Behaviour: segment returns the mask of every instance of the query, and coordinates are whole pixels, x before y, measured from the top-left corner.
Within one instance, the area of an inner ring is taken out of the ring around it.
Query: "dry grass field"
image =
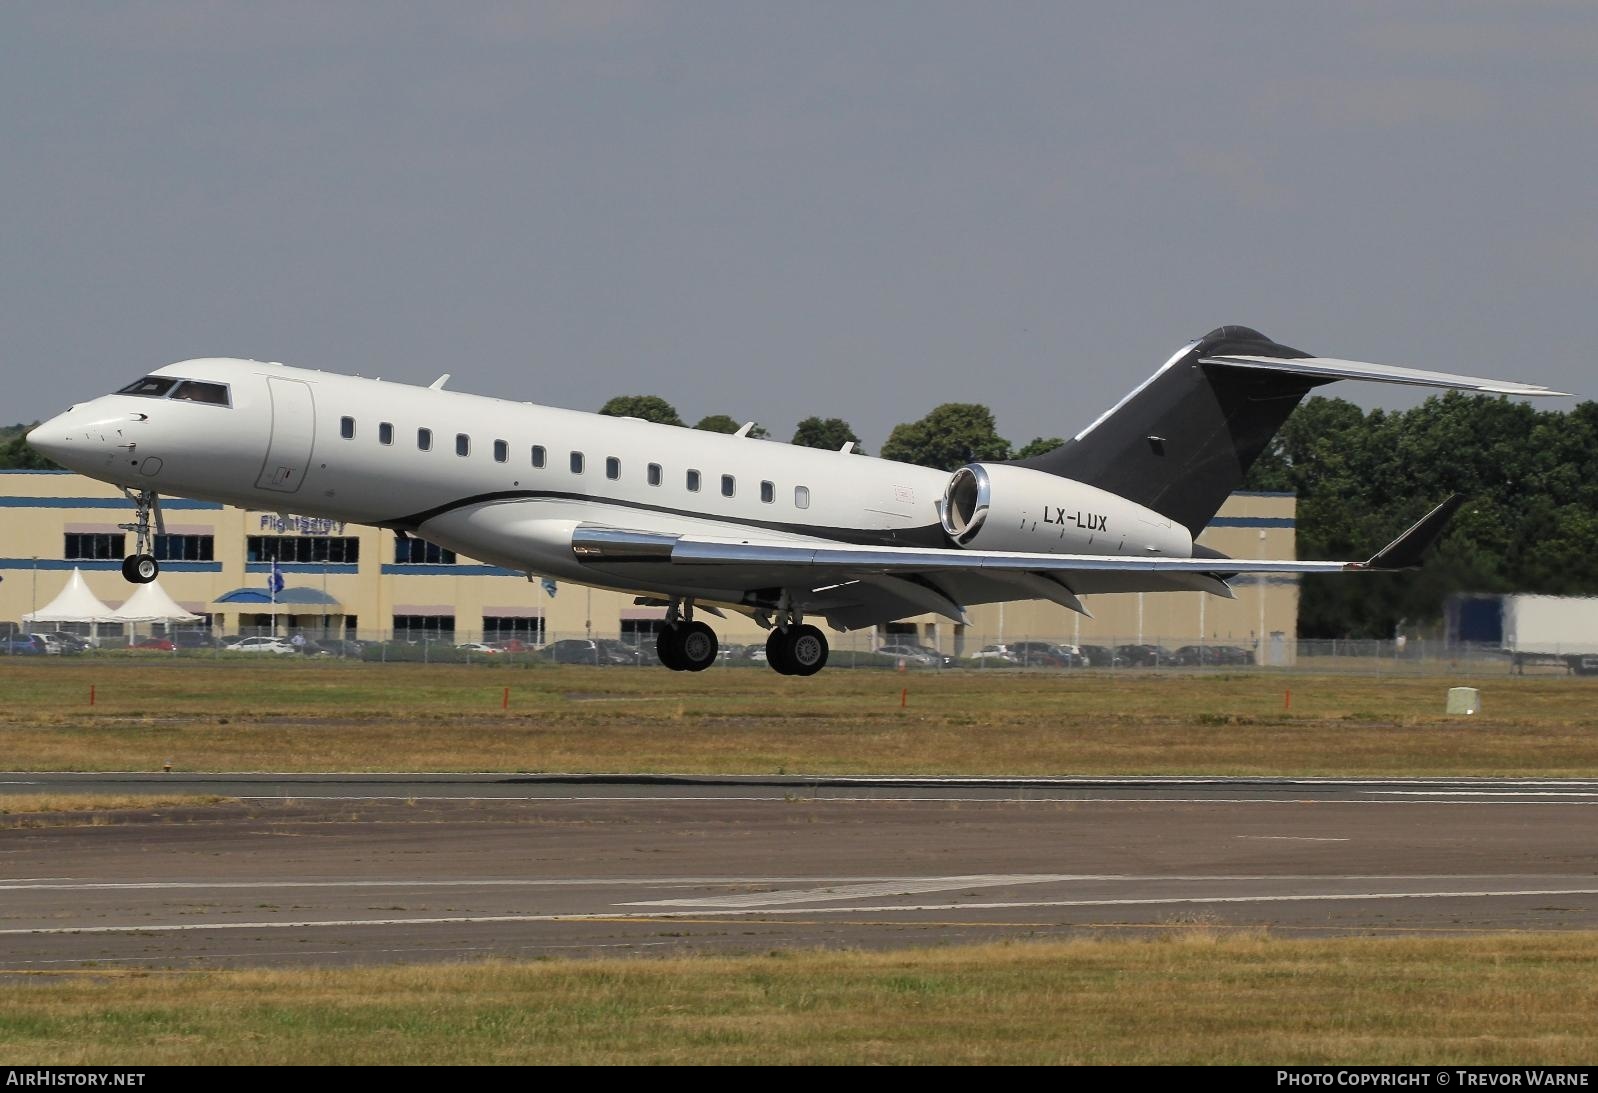
[[[654,670],[307,662],[241,664],[211,660],[15,661],[0,662],[0,766],[15,770],[215,770],[333,771],[557,771],[681,773],[1127,775],[1133,774],[1598,776],[1598,679],[1541,676],[1480,679],[1484,712],[1472,718],[1443,714],[1448,679],[1327,675],[955,671],[907,674],[876,670],[836,671],[801,680],[762,671],[713,670],[695,676]]]
[[[1590,1064],[1598,1050],[1598,935],[1288,941],[1201,931],[1144,939],[990,945],[891,953],[811,952],[751,956],[194,973],[115,972],[11,978],[0,1017],[0,1057],[17,1064],[799,1064],[1139,1063],[1144,1064]]]

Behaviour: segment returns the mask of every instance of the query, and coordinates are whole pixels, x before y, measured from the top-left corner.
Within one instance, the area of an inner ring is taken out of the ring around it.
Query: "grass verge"
[[[1376,1064],[1588,1064],[1598,1047],[1598,934],[1523,935],[1436,939],[1280,940],[1202,932],[1159,939],[1000,944],[893,953],[781,952],[757,956],[157,974],[133,973],[14,980],[0,1018],[0,1056],[19,1064],[583,1064],[913,1063]]]
[[[84,662],[14,659],[0,667],[2,765],[17,770],[189,770],[362,771],[562,771],[716,773],[1083,774],[1598,776],[1598,679],[1536,677],[1479,679],[1485,712],[1470,718],[1443,714],[1448,678],[1058,671],[902,673],[862,670],[798,679],[753,670],[678,674],[665,671],[343,663]]]

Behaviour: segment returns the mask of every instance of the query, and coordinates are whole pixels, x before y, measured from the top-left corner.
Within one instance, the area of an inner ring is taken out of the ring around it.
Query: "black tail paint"
[[[1201,365],[1199,358],[1232,354],[1298,359],[1312,355],[1274,342],[1254,329],[1224,325],[1212,331],[1087,432],[1046,454],[1019,461],[1019,465],[1088,483],[1134,501],[1178,521],[1197,536],[1236,488],[1279,428],[1309,390],[1332,380],[1254,370],[1243,370]]]

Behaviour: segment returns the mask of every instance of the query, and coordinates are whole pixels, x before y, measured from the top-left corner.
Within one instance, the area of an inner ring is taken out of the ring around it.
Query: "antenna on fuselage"
[[[451,378],[451,373],[444,373],[429,386],[429,389],[436,390],[443,390],[446,384]]]

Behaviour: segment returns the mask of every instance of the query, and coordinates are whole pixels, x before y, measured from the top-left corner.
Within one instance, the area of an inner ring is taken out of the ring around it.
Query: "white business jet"
[[[129,582],[149,583],[159,572],[152,550],[161,493],[378,526],[519,571],[623,591],[668,609],[658,643],[661,662],[675,670],[703,670],[716,660],[717,636],[695,613],[744,612],[769,629],[768,662],[782,674],[811,675],[827,662],[827,638],[805,618],[820,616],[836,629],[857,629],[929,611],[962,622],[968,605],[1039,597],[1083,613],[1085,594],[1196,590],[1230,597],[1229,576],[1413,568],[1460,501],[1451,497],[1366,562],[1233,560],[1193,542],[1308,390],[1339,379],[1383,381],[1523,396],[1564,394],[1539,386],[1314,357],[1244,327],[1225,326],[1182,348],[1137,389],[1059,448],[1028,460],[974,463],[950,472],[831,451],[713,433],[447,391],[447,374],[428,388],[237,359],[205,358],[173,364],[41,424],[27,436],[31,446],[79,473],[120,486],[135,509],[136,552],[122,564]]]

